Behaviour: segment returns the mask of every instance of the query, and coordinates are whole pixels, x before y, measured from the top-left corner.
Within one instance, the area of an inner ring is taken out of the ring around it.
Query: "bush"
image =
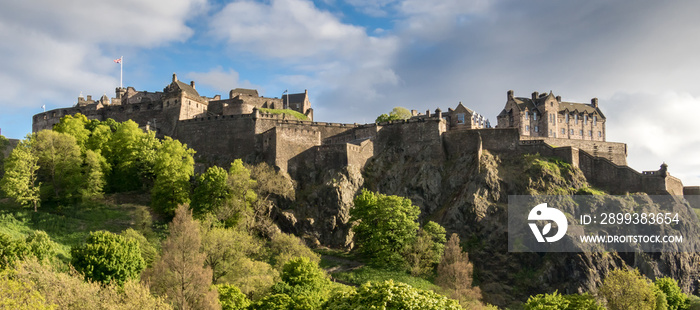
[[[668,277],[664,277],[656,280],[654,284],[659,290],[665,294],[665,299],[669,310],[684,310],[689,308],[689,303],[688,296],[682,292],[676,280]]]
[[[371,265],[380,267],[403,268],[407,264],[403,255],[415,241],[419,226],[416,221],[420,213],[420,209],[412,203],[410,199],[397,196],[389,196],[364,190],[354,199],[354,207],[350,211],[351,218],[356,224],[353,228],[358,251],[370,258]]]
[[[378,283],[367,283],[357,288],[356,292],[347,293],[343,292],[333,296],[325,305],[325,309],[334,310],[348,310],[375,309],[398,310],[408,309],[435,310],[462,310],[458,302],[437,294],[431,291],[420,290],[403,283],[395,283],[391,280]]]
[[[656,309],[656,296],[653,284],[641,275],[638,270],[631,271],[624,269],[618,269],[612,271],[608,274],[599,290],[601,294],[607,301],[607,305],[610,310],[625,310],[629,309],[650,310]]]
[[[80,272],[84,273],[86,279],[100,282],[108,284],[114,281],[120,285],[129,279],[137,279],[146,265],[142,257],[137,241],[106,231],[91,232],[85,243],[77,247],[72,248],[71,252],[72,256],[72,265]]]
[[[242,310],[246,309],[250,305],[250,301],[236,286],[229,284],[221,284],[216,286],[219,296],[219,302],[221,305],[222,310]]]

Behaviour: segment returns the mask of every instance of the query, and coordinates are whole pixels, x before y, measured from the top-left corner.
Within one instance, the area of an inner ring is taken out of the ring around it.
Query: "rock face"
[[[305,167],[306,174],[294,176],[299,185],[296,205],[277,219],[285,230],[291,230],[313,242],[332,247],[352,248],[352,236],[348,220],[353,198],[362,187],[385,194],[408,197],[422,210],[420,222],[436,221],[445,227],[448,233],[458,233],[474,264],[475,282],[481,287],[485,302],[505,306],[524,301],[531,295],[557,290],[562,293],[594,292],[610,270],[627,266],[637,268],[650,279],[667,275],[677,279],[685,292],[697,292],[700,272],[700,255],[693,253],[620,253],[612,252],[588,253],[508,253],[507,210],[508,195],[528,194],[566,195],[589,190],[588,183],[580,170],[556,159],[548,159],[535,155],[507,154],[492,154],[487,151],[461,154],[450,158],[430,146],[409,152],[398,144],[382,149],[371,158],[362,172],[353,165],[342,170],[320,171],[314,167]],[[695,215],[691,212],[682,213],[692,218],[693,231],[700,232]]]

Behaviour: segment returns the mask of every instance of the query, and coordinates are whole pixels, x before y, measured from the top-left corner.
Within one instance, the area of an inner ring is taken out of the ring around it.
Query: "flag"
[[[45,112],[45,105],[42,105],[42,108]]]
[[[122,58],[118,58],[120,59],[115,59],[114,62],[117,63],[121,63],[122,62]]]

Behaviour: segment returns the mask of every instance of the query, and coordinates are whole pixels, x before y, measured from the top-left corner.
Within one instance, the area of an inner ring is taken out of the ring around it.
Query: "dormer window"
[[[529,112],[525,111],[527,112],[525,112],[526,120],[530,120],[530,116]]]
[[[593,125],[596,126],[597,124],[597,116],[593,116]]]
[[[537,119],[537,113],[535,112],[533,112],[533,120],[536,121]]]
[[[575,119],[575,123],[577,126],[578,122],[579,118],[578,119],[578,114],[576,114],[574,115]]]
[[[569,123],[570,115],[567,113],[565,116],[565,122],[568,124]]]
[[[462,113],[458,114],[457,115],[457,124],[464,124],[465,122],[465,115]]]
[[[585,125],[588,125],[588,116],[586,115],[584,115],[584,121]]]

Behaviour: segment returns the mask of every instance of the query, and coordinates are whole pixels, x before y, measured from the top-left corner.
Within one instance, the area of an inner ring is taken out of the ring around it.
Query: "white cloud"
[[[269,3],[261,3],[250,1],[236,1],[229,4],[212,18],[211,27],[213,35],[228,41],[235,49],[282,60],[287,63],[294,64],[303,61],[325,62],[331,60],[340,60],[355,59],[369,55],[380,58],[395,49],[395,39],[391,37],[369,37],[363,27],[343,23],[335,16],[329,12],[320,10],[309,0],[273,0]]]
[[[230,68],[226,73],[221,66],[219,66],[207,72],[191,72],[186,75],[200,85],[205,85],[225,94],[229,91],[236,88],[251,88],[261,90],[260,87],[252,84],[247,80],[241,81],[238,72]]]
[[[695,97],[687,93],[680,93],[669,91],[660,93],[619,93],[601,102],[601,106],[607,113],[608,120],[607,124],[608,140],[624,142],[628,144],[628,164],[638,170],[657,170],[663,161],[669,165],[669,172],[678,177],[687,185],[700,185],[700,134],[700,122],[697,121],[693,112],[700,104],[700,97]]]
[[[135,48],[148,48],[175,41],[184,41],[194,33],[184,22],[204,10],[205,0],[161,0],[157,1],[117,0],[104,1],[76,0],[61,1],[38,0],[34,1],[4,1],[0,13],[0,39],[3,43],[0,47],[0,81],[5,87],[0,103],[1,109],[15,109],[28,121],[33,113],[41,112],[40,106],[46,103],[47,109],[73,104],[80,91],[98,96],[106,92],[110,96],[119,82],[112,60],[122,55],[116,53]],[[30,123],[23,127],[7,133],[15,137],[21,137],[30,129]]]

